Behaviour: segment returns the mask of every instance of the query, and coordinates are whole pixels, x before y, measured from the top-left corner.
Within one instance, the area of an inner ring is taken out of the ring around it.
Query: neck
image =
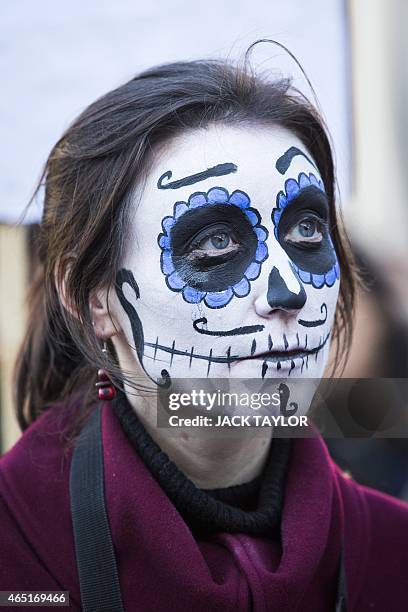
[[[174,428],[157,426],[157,405],[156,396],[143,397],[134,395],[134,391],[126,389],[127,398],[142,423],[152,438],[186,476],[198,487],[202,489],[211,489],[222,488],[241,484],[251,481],[260,474],[264,466],[268,455],[272,434],[271,428],[258,429],[255,433],[254,428],[245,428],[234,430],[230,430],[205,427],[180,427]]]

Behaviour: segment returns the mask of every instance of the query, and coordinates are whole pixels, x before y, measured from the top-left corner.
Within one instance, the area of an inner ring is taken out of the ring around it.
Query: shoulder
[[[21,468],[41,472],[44,467],[50,472],[55,468],[61,472],[61,460],[70,458],[75,441],[74,437],[75,429],[80,427],[80,418],[83,411],[79,397],[74,397],[64,402],[56,403],[45,410],[40,415],[22,434],[13,447],[0,457],[0,475],[9,472],[13,473]]]
[[[35,474],[41,476],[46,474],[50,475],[57,465],[61,468],[60,463],[63,457],[69,455],[66,434],[69,417],[64,405],[58,404],[43,412],[23,433],[11,449],[0,457],[0,489],[15,478],[27,480]]]
[[[344,544],[347,579],[353,593],[358,593],[357,609],[368,609],[396,611],[401,609],[401,603],[406,597],[406,581],[408,573],[408,504],[391,496],[361,485],[342,474],[338,471],[338,480],[344,510]]]
[[[67,422],[67,413],[62,405],[56,405],[45,412],[25,431],[13,447],[0,458],[0,522],[2,526],[0,537],[0,567],[7,568],[5,576],[0,570],[0,587],[11,589],[58,589],[58,585],[64,584],[75,590],[76,571],[70,510],[69,473],[72,451],[67,447],[65,434]]]
[[[45,514],[63,499],[66,493],[67,477],[69,470],[71,452],[66,443],[66,420],[63,405],[56,405],[43,413],[21,436],[12,448],[0,458],[0,495],[15,521],[23,525],[33,523],[33,518]]]
[[[343,498],[347,501],[354,505],[358,504],[365,521],[369,521],[369,526],[373,529],[379,530],[381,534],[387,533],[387,537],[395,536],[399,527],[403,527],[408,528],[408,503],[384,493],[362,485],[356,482],[337,467],[338,480]]]
[[[371,550],[381,559],[388,559],[388,567],[385,571],[399,568],[401,563],[405,563],[405,569],[408,575],[408,503],[390,496],[386,494],[361,485],[356,485],[357,490],[364,507],[364,516],[371,543]]]
[[[70,401],[69,402],[56,404],[46,410],[26,429],[12,448],[0,457],[0,493],[7,505],[20,509],[36,501],[34,512],[39,504],[43,507],[48,500],[53,508],[59,503],[67,503],[69,496],[69,473],[73,449],[75,444],[73,423],[78,419],[81,407],[78,402]]]

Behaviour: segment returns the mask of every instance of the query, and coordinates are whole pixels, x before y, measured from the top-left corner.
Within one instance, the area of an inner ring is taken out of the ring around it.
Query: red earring
[[[98,369],[98,381],[95,385],[98,389],[98,398],[101,400],[110,401],[114,398],[116,394],[116,390],[109,377],[108,372],[104,369]],[[106,341],[104,341],[104,345],[102,351],[103,353],[107,353]]]

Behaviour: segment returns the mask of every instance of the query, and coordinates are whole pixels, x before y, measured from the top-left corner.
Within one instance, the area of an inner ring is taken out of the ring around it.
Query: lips
[[[302,359],[301,370],[301,374],[305,363],[307,369],[310,356],[315,355],[316,359],[319,352],[324,347],[330,336],[330,331],[319,343],[316,347],[311,348],[307,348],[307,334],[305,338],[305,346],[300,348],[300,341],[297,334],[299,344],[296,348],[290,347],[285,334],[283,336],[284,350],[272,350],[273,344],[270,335],[268,341],[269,350],[262,353],[256,353],[256,341],[252,342],[252,354],[246,357],[242,357],[232,354],[231,345],[224,355],[214,355],[212,347],[207,354],[195,352],[193,345],[189,350],[177,348],[174,340],[171,347],[160,343],[158,336],[155,343],[144,342],[144,346],[153,349],[153,355],[147,355],[144,352],[144,356],[156,361],[158,351],[166,353],[170,356],[170,368],[172,364],[174,356],[186,357],[189,369],[191,367],[193,360],[203,361],[207,363],[207,375],[208,377],[213,363],[226,364],[230,370],[232,364],[247,360],[263,360],[261,368],[261,375],[263,379],[268,371],[268,363],[276,364],[276,369],[281,370],[281,363],[290,362],[290,368],[289,375],[295,368],[295,359]]]
[[[304,357],[309,356],[317,351],[309,350],[304,350],[294,349],[289,351],[273,351],[262,353],[248,357],[242,357],[237,359],[237,361],[248,360],[255,360],[259,359],[271,362],[290,360]]]
[[[259,353],[244,357],[238,357],[235,361],[252,360],[262,360],[268,362],[277,363],[275,362],[290,361],[297,358],[302,359],[315,355],[321,350],[329,339],[330,333],[328,333],[324,339],[316,347],[310,348],[301,348],[297,347],[293,348],[288,348],[284,350],[272,350],[261,353]]]

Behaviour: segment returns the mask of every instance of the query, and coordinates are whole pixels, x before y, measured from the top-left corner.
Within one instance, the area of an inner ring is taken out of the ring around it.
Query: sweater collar
[[[272,533],[279,527],[282,505],[285,475],[289,457],[290,439],[277,439],[273,440],[267,461],[262,474],[252,481],[241,485],[218,489],[206,490],[197,488],[191,480],[187,478],[160,448],[145,429],[123,392],[117,395],[113,407],[114,411],[128,439],[158,483],[183,517],[187,524],[195,531],[218,531],[254,534]]]
[[[341,504],[334,485],[335,477],[331,461],[321,438],[299,439],[294,441],[288,467],[280,530],[281,547],[268,536],[219,532],[205,537],[193,534],[180,512],[145,465],[126,436],[110,405],[105,404],[102,415],[106,498],[114,548],[119,552],[120,563],[132,569],[123,588],[143,595],[150,601],[154,598],[159,580],[161,593],[174,594],[176,584],[183,586],[178,593],[182,605],[195,600],[196,610],[227,609],[231,601],[231,592],[244,584],[266,604],[258,609],[267,609],[266,601],[281,609],[293,609],[300,605],[303,598],[310,589],[316,589],[316,609],[330,609],[332,605],[321,608],[320,602],[334,602],[343,527]],[[136,590],[132,582],[143,575],[143,583]],[[247,595],[241,593],[237,601],[242,597],[245,602]],[[247,578],[240,583],[239,573]],[[146,573],[146,567],[155,568]]]

